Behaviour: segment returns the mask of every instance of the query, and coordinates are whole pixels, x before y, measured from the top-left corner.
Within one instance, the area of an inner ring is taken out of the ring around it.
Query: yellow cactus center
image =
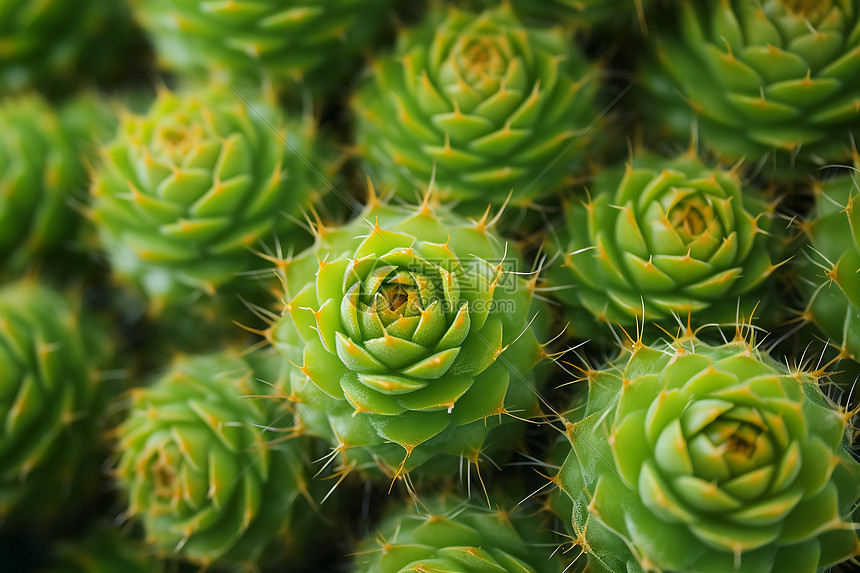
[[[181,123],[174,123],[170,125],[162,128],[158,133],[158,137],[153,150],[159,151],[164,155],[170,158],[175,164],[180,165],[183,159],[195,150],[198,146],[203,136],[200,126]]]
[[[174,477],[173,469],[166,465],[162,464],[158,464],[151,467],[154,486],[154,490],[157,496],[162,497],[168,497],[172,494],[174,482]]]
[[[469,83],[476,83],[486,76],[498,76],[504,74],[507,59],[500,53],[497,45],[491,38],[482,37],[477,39],[465,46],[461,64],[464,77]]]
[[[755,452],[755,444],[748,441],[740,436],[733,436],[727,441],[726,445],[727,451],[738,454],[743,455],[748,458],[752,457]]]
[[[680,191],[672,198],[666,214],[669,223],[681,239],[686,243],[695,241],[711,230],[715,223],[719,222],[716,216],[714,207],[709,199],[696,192],[691,192]]]
[[[707,228],[706,215],[701,209],[699,205],[686,203],[678,209],[673,210],[670,216],[670,220],[673,226],[682,231],[684,235],[691,237],[699,236]]]

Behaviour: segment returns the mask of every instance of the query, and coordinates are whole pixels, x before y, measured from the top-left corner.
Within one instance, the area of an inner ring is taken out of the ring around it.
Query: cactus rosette
[[[394,0],[241,0],[200,2],[196,0],[137,0],[137,15],[156,47],[160,59],[166,67],[195,76],[225,75],[234,82],[258,84],[265,79],[287,89],[310,88],[316,92],[327,92],[348,80],[365,52],[370,50],[393,17]]]
[[[637,325],[649,327],[653,321],[670,330],[690,318],[697,326],[713,322],[730,323],[750,318],[753,310],[762,311],[773,294],[763,284],[779,265],[772,262],[779,247],[776,237],[768,233],[772,211],[759,190],[743,185],[735,172],[706,166],[694,156],[689,154],[670,159],[644,155],[625,167],[604,172],[595,179],[585,200],[574,199],[564,213],[564,227],[558,239],[558,257],[547,273],[550,287],[569,313],[571,331],[578,335],[609,339],[607,325],[620,325],[632,334]]]
[[[375,60],[351,105],[357,120],[356,137],[367,167],[379,180],[396,187],[399,193],[411,200],[413,191],[433,181],[438,197],[456,201],[502,204],[512,191],[512,203],[522,205],[558,190],[592,138],[589,126],[596,117],[597,67],[587,61],[570,38],[560,30],[527,26],[520,22],[508,6],[476,14],[452,8],[436,8],[420,26],[403,31],[394,53]]]
[[[467,220],[442,207],[397,207],[380,203],[372,196],[367,207],[356,220],[342,227],[317,229],[317,244],[295,258],[283,262],[287,288],[285,316],[274,324],[268,335],[294,365],[289,393],[296,404],[297,424],[307,432],[327,439],[342,456],[344,465],[395,475],[419,466],[438,453],[443,457],[421,468],[429,472],[446,472],[463,458],[476,463],[486,448],[510,450],[520,426],[513,417],[527,417],[537,412],[534,366],[546,356],[538,340],[544,318],[533,299],[534,281],[517,273],[517,257],[484,221]]]
[[[80,312],[80,302],[71,295],[65,296],[30,279],[4,284],[0,290],[0,440],[0,520],[47,521],[72,514],[91,493],[98,480],[98,433],[104,400],[100,369],[105,367],[110,348],[106,332],[89,316]]]
[[[657,26],[656,59],[646,77],[656,106],[653,112],[673,134],[688,138],[695,116],[702,144],[731,161],[743,157],[754,164],[766,155],[771,157],[766,169],[774,168],[777,175],[796,179],[808,167],[850,158],[849,132],[860,127],[860,74],[860,0],[681,0],[674,14]]]
[[[717,347],[694,340],[675,341],[674,345],[646,346],[638,342],[618,364],[587,372],[588,401],[564,426],[572,449],[554,480],[560,487],[558,502],[574,540],[587,554],[590,572],[682,571],[686,573],[763,573],[783,571],[815,573],[860,553],[860,543],[851,517],[860,496],[860,463],[849,453],[846,432],[849,414],[839,409],[821,392],[818,376],[783,366],[746,340],[738,339]]]
[[[49,256],[60,258],[68,255],[69,244],[75,235],[80,217],[70,206],[72,199],[80,199],[85,193],[86,177],[84,167],[56,111],[37,95],[9,97],[0,104],[0,275],[20,275],[28,266]]]
[[[355,552],[355,573],[401,573],[418,572],[475,573],[507,572],[530,573],[562,573],[562,561],[558,555],[552,555],[557,543],[551,532],[546,529],[540,516],[528,514],[522,508],[512,511],[475,506],[465,500],[450,496],[436,496],[422,502],[420,510],[408,505],[390,509],[376,529],[376,534],[363,540]]]
[[[325,138],[316,134],[316,126],[309,117],[299,122],[282,122],[273,106],[261,101],[247,104],[228,88],[212,88],[191,93],[175,93],[163,89],[145,115],[123,114],[115,138],[102,148],[102,160],[91,188],[91,216],[115,275],[143,291],[157,314],[165,308],[192,304],[198,310],[217,305],[238,305],[237,293],[247,293],[262,283],[247,274],[264,266],[252,249],[263,249],[267,241],[300,242],[304,235],[295,222],[318,189],[325,189],[324,178],[329,177]]]
[[[816,206],[811,219],[802,225],[810,239],[806,252],[798,257],[799,283],[807,304],[801,316],[817,327],[840,352],[841,356],[860,362],[860,271],[860,211],[855,206],[859,195],[857,181],[854,175],[843,175],[815,184]]]
[[[197,564],[251,565],[279,554],[287,547],[285,540],[300,534],[291,527],[301,512],[313,512],[303,498],[308,480],[302,438],[273,441],[280,436],[262,430],[272,420],[261,396],[267,394],[251,362],[226,352],[180,359],[150,385],[131,390],[131,407],[117,431],[115,478],[128,500],[127,516],[141,520],[149,542],[166,555],[174,554]]]

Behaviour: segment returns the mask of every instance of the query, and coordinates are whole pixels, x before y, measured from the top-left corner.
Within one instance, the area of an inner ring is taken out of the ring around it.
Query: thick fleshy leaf
[[[653,454],[655,461],[664,474],[684,476],[692,474],[693,469],[687,448],[686,438],[678,418],[663,430],[656,442]]]
[[[458,400],[472,385],[474,379],[467,377],[449,376],[428,382],[424,388],[414,392],[400,395],[398,399],[403,406],[411,410],[422,411],[428,411],[445,410],[450,414]]]
[[[404,374],[415,378],[426,379],[437,379],[447,372],[460,352],[460,348],[454,348],[437,353],[403,370]]]
[[[440,339],[448,326],[446,322],[445,314],[442,306],[439,301],[434,301],[421,312],[421,318],[412,336],[412,341],[428,348],[433,348],[437,347]]]
[[[680,475],[672,480],[673,489],[684,502],[698,511],[712,512],[724,512],[738,509],[744,506],[742,501],[730,495],[713,481],[706,481],[692,475]]]
[[[364,380],[350,377],[344,377],[341,382],[345,398],[353,408],[356,414],[372,413],[378,415],[396,417],[405,410],[396,399],[389,395],[377,391],[376,386],[382,386],[382,384],[364,381],[374,381],[373,376],[365,375],[358,376],[364,376]]]
[[[800,487],[791,489],[771,498],[747,505],[742,509],[726,514],[727,518],[741,525],[757,526],[775,524],[783,521],[788,514],[793,510],[805,494]]]
[[[404,447],[409,454],[413,449],[442,431],[450,424],[450,414],[444,411],[435,412],[416,412],[415,415],[421,418],[407,418],[396,416],[373,418],[371,422],[381,436],[388,440]]]
[[[671,523],[680,522],[691,524],[697,522],[697,516],[686,508],[684,504],[675,498],[674,494],[655,469],[649,460],[643,464],[639,475],[638,486],[638,491],[643,503],[653,512],[663,519]]]
[[[465,339],[469,333],[471,325],[471,321],[467,302],[463,303],[446,331],[434,349],[440,351],[450,349],[459,346]]]
[[[349,338],[338,332],[336,334],[336,351],[338,356],[343,363],[349,370],[360,373],[380,373],[387,372],[388,368],[371,355],[369,352]]]
[[[364,341],[364,347],[378,360],[392,370],[399,370],[407,366],[421,360],[429,354],[429,350],[425,347],[410,341],[401,339],[387,335],[382,337]]]
[[[413,392],[427,386],[428,382],[425,380],[418,380],[401,376],[378,374],[358,374],[359,381],[370,388],[385,395],[399,395]]]

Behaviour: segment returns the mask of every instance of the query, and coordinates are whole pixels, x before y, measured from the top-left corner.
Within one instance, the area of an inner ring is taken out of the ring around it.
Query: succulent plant
[[[29,267],[49,256],[60,259],[67,256],[79,225],[80,215],[71,208],[70,202],[85,195],[86,175],[82,161],[78,156],[73,142],[55,110],[36,94],[13,97],[0,101],[0,276],[19,275]]]
[[[849,158],[848,133],[860,126],[860,74],[860,3],[856,0],[682,0],[657,27],[655,68],[645,77],[653,98],[653,115],[660,117],[669,131],[687,138],[695,117],[703,145],[732,160],[744,157],[754,164],[766,155],[770,157],[768,170],[774,168],[777,175],[795,178],[810,166]]]
[[[544,318],[533,298],[536,273],[526,278],[518,260],[486,222],[463,219],[442,206],[399,207],[382,204],[372,195],[363,213],[343,227],[318,227],[316,243],[302,254],[281,262],[287,288],[284,317],[273,325],[268,336],[295,365],[287,392],[297,404],[297,424],[309,433],[329,440],[346,465],[396,475],[438,457],[424,468],[428,473],[447,472],[464,458],[476,464],[487,447],[510,452],[518,426],[515,419],[535,414],[537,384],[533,369],[546,355],[538,342]]]
[[[368,169],[380,180],[395,187],[400,194],[412,199],[413,190],[433,184],[439,198],[469,202],[502,204],[511,192],[511,203],[521,205],[557,190],[592,138],[591,123],[598,115],[595,102],[599,84],[597,66],[588,62],[568,35],[559,30],[523,25],[507,5],[477,14],[452,8],[436,8],[419,26],[403,31],[394,53],[375,60],[352,105],[357,120],[356,137]]]
[[[236,294],[261,285],[248,276],[240,276],[263,266],[260,259],[252,250],[273,241],[297,245],[304,236],[295,222],[318,189],[325,189],[332,162],[325,157],[326,139],[318,134],[311,118],[283,123],[274,107],[264,102],[248,103],[227,88],[212,88],[185,94],[162,90],[146,115],[123,114],[115,138],[102,149],[102,160],[91,189],[92,215],[115,275],[145,292],[156,312],[196,302],[197,309],[236,302]]]
[[[134,49],[140,47],[140,41],[125,3],[112,0],[94,0],[82,3],[71,0],[48,0],[37,2],[26,0],[0,0],[0,94],[19,92],[37,87],[50,95],[63,95],[72,88],[89,80],[107,80],[118,77],[134,56]]]
[[[307,88],[324,93],[349,80],[364,53],[372,47],[393,17],[394,0],[242,0],[199,2],[195,0],[138,0],[138,18],[155,44],[160,59],[166,67],[192,75],[206,77],[213,73],[226,75],[231,81],[259,83],[267,79],[286,89]]]
[[[251,363],[228,352],[179,359],[149,386],[132,389],[128,416],[117,429],[116,453],[119,460],[115,470],[118,483],[128,500],[127,515],[141,520],[148,539],[159,550],[204,565],[214,563],[251,566],[284,550],[284,540],[299,533],[290,528],[298,512],[312,513],[303,496],[308,480],[301,438],[275,441],[280,435],[262,430],[273,421],[261,396],[267,394]]]
[[[798,257],[800,276],[799,282],[807,303],[802,316],[817,327],[840,352],[842,356],[860,362],[860,263],[860,211],[854,208],[859,194],[856,176],[852,174],[815,182],[816,207],[809,221],[803,224],[810,242],[805,253]]]
[[[104,402],[101,369],[106,367],[111,347],[106,334],[94,319],[82,313],[79,302],[71,295],[65,296],[31,279],[0,285],[0,433],[0,520],[49,522],[72,516],[95,487],[99,470],[97,433],[100,429],[100,417]]]
[[[571,450],[554,480],[558,484],[563,516],[575,540],[587,554],[590,572],[682,571],[686,573],[819,572],[860,552],[852,514],[860,497],[860,464],[847,449],[846,428],[850,415],[836,407],[821,391],[818,375],[782,365],[750,342],[738,336],[733,342],[713,347],[692,338],[651,346],[636,342],[621,359],[601,370],[587,370],[588,400],[564,423]]]
[[[632,333],[636,327],[656,322],[671,330],[689,318],[697,325],[733,322],[750,318],[754,309],[760,311],[772,294],[762,286],[777,267],[773,260],[780,246],[776,237],[768,234],[772,210],[759,190],[742,184],[736,172],[706,166],[690,153],[669,159],[643,155],[621,169],[611,169],[600,174],[589,188],[590,196],[581,202],[573,202],[564,213],[564,229],[560,232],[558,257],[548,272],[548,282],[569,313],[571,331],[584,337],[609,338],[605,324],[619,325]]]
[[[538,515],[532,515],[520,510],[490,509],[473,505],[469,501],[451,496],[436,496],[425,501],[417,508],[411,504],[396,506],[390,509],[376,529],[376,534],[363,540],[356,551],[354,559],[356,573],[400,573],[417,572],[476,573],[505,572],[538,573],[561,573],[563,566],[559,555],[552,555],[558,544]]]

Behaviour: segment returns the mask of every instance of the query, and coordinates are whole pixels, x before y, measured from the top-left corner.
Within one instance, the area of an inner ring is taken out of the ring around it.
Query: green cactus
[[[317,133],[312,118],[283,123],[273,105],[262,102],[249,104],[224,86],[183,94],[162,90],[146,115],[123,114],[116,137],[102,149],[102,160],[91,189],[91,215],[116,276],[145,292],[156,315],[168,308],[184,308],[194,302],[196,311],[239,304],[235,296],[250,292],[262,283],[244,275],[265,266],[251,249],[272,248],[272,240],[296,246],[304,236],[296,222],[319,189],[325,190],[333,164],[326,139]]]
[[[553,555],[557,542],[539,515],[531,515],[522,510],[489,509],[471,505],[469,501],[450,496],[435,496],[416,507],[411,504],[392,507],[375,529],[376,533],[360,542],[354,557],[355,573],[402,573],[417,572],[476,573],[514,572],[521,573],[562,573],[563,565],[559,555]]]
[[[70,0],[0,0],[0,95],[38,88],[50,96],[63,95],[73,88],[89,81],[107,81],[119,77],[135,57],[135,49],[141,48],[141,42],[125,3],[114,0],[89,0],[83,3]]]
[[[598,115],[595,102],[599,85],[597,66],[587,61],[570,38],[559,30],[527,26],[521,23],[507,5],[477,14],[452,8],[436,9],[417,27],[403,31],[395,52],[374,62],[352,105],[357,121],[357,140],[367,167],[380,180],[395,187],[402,196],[412,200],[414,189],[428,185],[433,179],[435,192],[443,199],[501,205],[511,192],[511,203],[520,205],[557,191],[594,135],[588,126]]]
[[[142,521],[148,540],[163,554],[178,556],[198,564],[253,565],[261,560],[273,558],[287,550],[286,539],[307,534],[291,529],[296,520],[313,511],[304,498],[308,480],[302,438],[284,440],[276,433],[262,430],[273,420],[266,400],[254,397],[267,394],[250,362],[227,352],[180,359],[148,386],[131,390],[132,403],[126,418],[117,429],[116,451],[118,460],[114,475],[128,500],[127,515]],[[301,560],[299,545],[291,558]],[[288,417],[279,421],[289,425]]]
[[[650,347],[637,342],[621,359],[601,370],[587,370],[588,400],[565,423],[570,452],[554,480],[559,487],[558,503],[573,538],[588,555],[589,572],[682,571],[686,573],[764,573],[775,572],[819,573],[844,560],[860,554],[860,545],[851,516],[860,497],[860,464],[847,449],[846,428],[850,414],[837,408],[821,391],[817,375],[784,366],[740,336],[730,343],[713,347],[692,338]]]
[[[369,50],[393,18],[394,0],[240,0],[199,2],[195,0],[136,0],[138,16],[156,47],[163,66],[195,76],[225,75],[230,81],[257,84],[266,80],[288,90],[311,88],[314,92],[325,93],[347,82],[356,69],[364,52]]]
[[[701,143],[731,161],[744,157],[753,165],[767,155],[766,169],[782,177],[797,178],[809,167],[850,158],[849,131],[860,127],[860,74],[860,0],[683,0],[657,26],[656,56],[644,76],[652,95],[653,107],[647,114],[660,118],[670,133],[688,139],[695,117]]]
[[[107,335],[92,317],[82,314],[79,302],[31,279],[0,286],[0,438],[0,519],[50,522],[52,518],[69,517],[91,493],[96,484],[99,469],[97,433],[100,429],[100,415],[105,402],[100,369],[105,367],[111,350]]]
[[[850,174],[815,183],[816,207],[809,221],[803,224],[810,243],[805,252],[798,257],[799,283],[807,304],[801,316],[817,327],[840,352],[841,356],[860,362],[860,270],[860,212],[854,208],[859,195],[856,175]]]
[[[589,187],[590,196],[581,202],[574,201],[564,212],[564,227],[558,241],[558,256],[548,272],[548,283],[568,311],[571,331],[583,337],[610,339],[606,325],[619,325],[632,334],[638,325],[649,327],[653,321],[672,331],[689,318],[695,326],[749,319],[754,309],[758,312],[767,311],[767,301],[775,296],[765,283],[779,265],[773,261],[780,247],[779,237],[769,233],[772,210],[759,190],[742,184],[736,172],[708,167],[690,153],[669,159],[643,155],[624,168],[609,170],[599,175]]]
[[[0,101],[0,276],[19,276],[31,266],[49,257],[55,260],[67,257],[79,225],[80,215],[72,209],[71,203],[85,196],[86,176],[83,163],[76,150],[75,143],[61,121],[56,111],[36,94],[13,97]]]
[[[519,425],[515,419],[535,414],[537,401],[534,368],[546,355],[537,338],[543,335],[545,315],[532,300],[536,274],[522,276],[517,257],[484,221],[465,220],[444,207],[397,207],[381,203],[372,195],[363,213],[343,227],[318,227],[316,244],[303,253],[281,262],[287,288],[284,317],[273,325],[268,336],[295,365],[287,392],[297,404],[297,424],[309,433],[328,439],[347,467],[398,475],[437,457],[421,469],[429,473],[447,472],[465,459],[477,463],[483,450],[511,451]]]

